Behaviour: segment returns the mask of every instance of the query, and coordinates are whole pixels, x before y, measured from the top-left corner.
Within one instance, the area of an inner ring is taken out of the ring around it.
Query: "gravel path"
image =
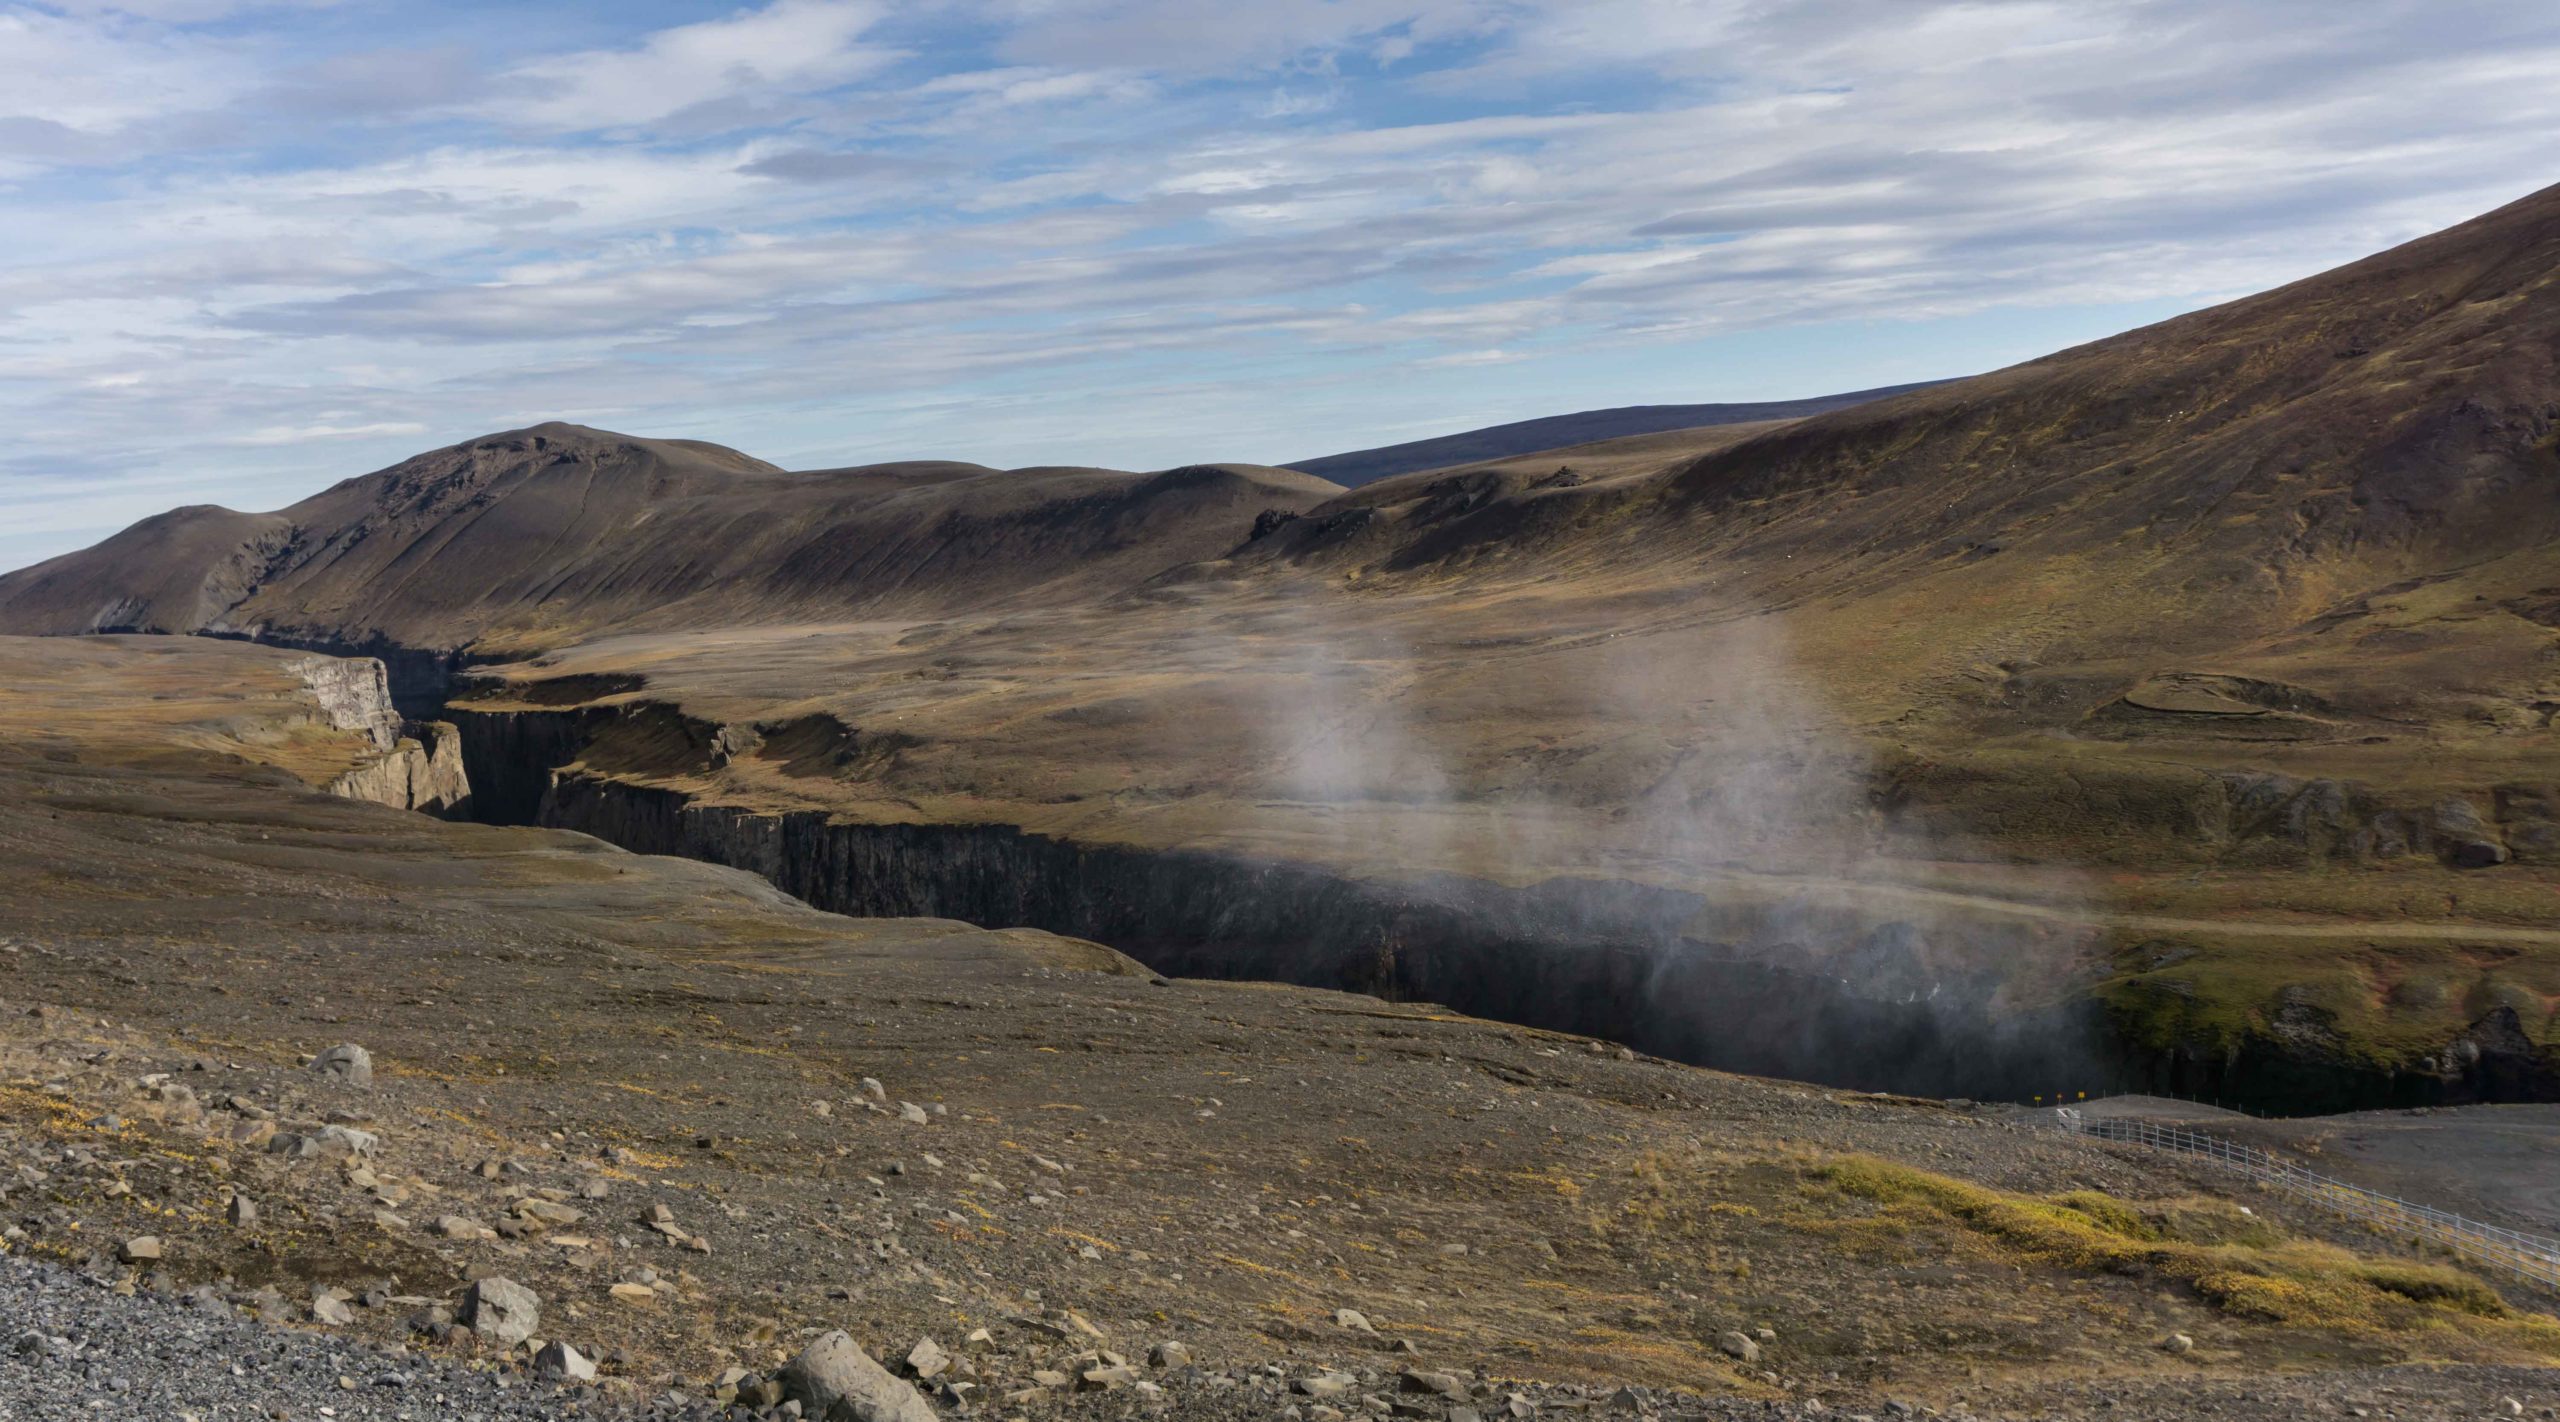
[[[259,1325],[224,1305],[202,1306],[186,1298],[118,1294],[99,1280],[36,1261],[0,1255],[0,1416],[15,1422],[113,1418],[149,1419],[153,1422],[333,1419],[338,1422],[496,1422],[500,1419],[623,1418],[684,1422],[713,1415],[698,1406],[617,1409],[593,1394],[568,1393],[434,1359],[398,1355],[327,1335]]]

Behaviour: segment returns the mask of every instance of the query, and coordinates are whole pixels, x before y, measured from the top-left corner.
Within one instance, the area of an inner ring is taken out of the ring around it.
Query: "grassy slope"
[[[701,722],[833,738],[829,754],[753,753],[720,764],[680,738],[633,736],[596,752],[599,767],[754,806],[819,808],[870,819],[1005,823],[1101,841],[1242,848],[1380,873],[1444,866],[1514,880],[1583,872],[1731,891],[1740,876],[1783,896],[1809,877],[1860,883],[1877,915],[2067,912],[2089,930],[2078,972],[2114,997],[2135,1036],[2221,1050],[2308,1010],[2337,1054],[2412,1063],[2496,1004],[2545,1044],[2560,1040],[2560,948],[2544,930],[2560,900],[2560,511],[2547,492],[2560,475],[2560,189],[2431,238],[2296,285],[1990,375],[1784,426],[1697,432],[1391,478],[1329,500],[1295,489],[1296,520],[1244,539],[1267,478],[1230,472],[1185,540],[1194,562],[1102,583],[1003,582],[993,607],[961,563],[850,552],[816,597],[726,593],[673,602],[592,562],[581,597],[501,609],[502,645],[576,637],[505,673],[511,684],[592,674],[621,701],[664,701]],[[2357,848],[2379,822],[2423,826],[2459,801],[2514,862],[2457,872],[2431,840],[2402,855]],[[1019,546],[1055,553],[1045,514],[978,548],[1000,562]],[[874,564],[930,595],[873,586]],[[65,602],[85,617],[104,587]]]

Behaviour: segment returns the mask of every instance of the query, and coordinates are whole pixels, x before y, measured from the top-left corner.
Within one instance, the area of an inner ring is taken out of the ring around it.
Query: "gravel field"
[[[713,1417],[711,1408],[689,1403],[626,1408],[524,1379],[318,1333],[269,1327],[249,1321],[216,1295],[121,1294],[105,1281],[35,1261],[0,1255],[0,1414],[12,1422],[113,1418],[214,1422],[220,1419],[337,1419],[341,1422],[472,1422],[570,1417],[681,1419]]]
[[[265,1326],[236,1311],[211,1289],[176,1295],[120,1291],[107,1279],[0,1254],[0,1418],[23,1422],[102,1418],[370,1422],[497,1422],[501,1419],[595,1418],[679,1422],[722,1415],[707,1404],[670,1396],[641,1405],[620,1404],[599,1394],[305,1330]],[[1917,1415],[2116,1419],[2121,1422],[2167,1422],[2190,1417],[2552,1418],[2560,1415],[2551,1372],[2531,1368],[2373,1369],[2312,1379],[2275,1379],[2177,1388],[2089,1386],[2068,1400],[2043,1399],[2017,1412],[1917,1409]],[[1341,1409],[1309,1401],[1273,1370],[1172,1372],[1158,1395],[1064,1395],[1041,1408],[1045,1416],[1138,1417],[1174,1422],[1357,1415],[1426,1415],[1392,1374],[1341,1375],[1349,1385]],[[1482,1399],[1477,1416],[1661,1418],[1671,1422],[1913,1416],[1889,1403],[1864,1412],[1820,1402],[1693,1397],[1649,1389],[1535,1388]],[[979,1408],[977,1415],[1011,1417],[1022,1411]]]
[[[740,871],[621,852],[572,833],[459,824],[306,791],[254,760],[171,753],[152,730],[73,720],[86,739],[19,734],[0,701],[0,1419],[415,1418],[812,1415],[789,1371],[821,1344],[866,1350],[892,1417],[1518,1421],[1522,1419],[2560,1417],[2560,1329],[2549,1300],[2162,1154],[2011,1127],[2003,1109],[1703,1072],[1608,1042],[1346,993],[1161,978],[1103,947],[1034,931],[823,914]],[[545,1362],[593,1380],[554,1389]]]

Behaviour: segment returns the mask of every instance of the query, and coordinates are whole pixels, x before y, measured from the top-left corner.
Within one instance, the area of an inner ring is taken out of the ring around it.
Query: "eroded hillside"
[[[31,631],[219,625],[310,645],[373,645],[439,703],[450,666],[477,664],[455,701],[481,815],[558,824],[759,869],[817,902],[860,912],[940,912],[1095,936],[1166,966],[1449,998],[1479,1010],[1631,1036],[1698,1061],[1983,1094],[2144,1084],[2295,1109],[2560,1093],[2560,761],[2553,562],[2560,189],[2322,277],[2000,372],[1781,426],[1720,426],[1392,478],[1343,495],[1306,478],[1217,465],[1156,475],[906,467],[791,476],[727,452],[549,427],[441,450],[273,516],[170,514],[96,549],[0,579],[0,624]]]
[[[784,898],[747,873],[624,853],[574,833],[454,823],[315,793],[279,768],[179,741],[137,757],[140,721],[96,715],[95,682],[73,699],[0,701],[0,999],[0,1199],[8,1251],[225,1317],[237,1312],[316,1334],[368,1376],[468,1365],[522,1383],[551,1343],[600,1364],[600,1377],[543,1395],[586,1411],[673,1394],[681,1406],[771,1402],[780,1364],[823,1330],[844,1329],[939,1400],[1001,1415],[1283,1417],[1330,1405],[1421,1416],[1758,1417],[1909,1408],[2138,1418],[2335,1405],[2394,1410],[2542,1405],[2560,1333],[2536,1302],[2267,1196],[2237,1200],[2211,1171],[2013,1124],[2011,1112],[1727,1077],[1575,1038],[1336,992],[1160,979],[1096,944],[942,921],[836,918]],[[71,645],[134,676],[135,706],[223,698],[276,660],[258,647],[128,639]],[[80,1340],[42,1340],[33,1356],[72,1379]],[[242,712],[235,732],[299,725],[283,703]],[[358,1341],[414,1352],[353,1363]],[[512,1313],[475,1312],[500,1279]],[[279,1350],[242,1345],[259,1378]]]

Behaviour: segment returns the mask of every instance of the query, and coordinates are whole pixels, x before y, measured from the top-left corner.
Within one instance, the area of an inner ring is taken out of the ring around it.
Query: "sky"
[[[0,0],[0,569],[63,552],[180,503],[269,509],[424,449],[549,419],[721,442],[794,468],[920,457],[1153,468],[1210,460],[1276,462],[1599,405],[1791,398],[1989,369],[2305,275],[2475,215],[2560,178],[2560,6],[2511,0],[958,0],[573,5],[527,0]]]

